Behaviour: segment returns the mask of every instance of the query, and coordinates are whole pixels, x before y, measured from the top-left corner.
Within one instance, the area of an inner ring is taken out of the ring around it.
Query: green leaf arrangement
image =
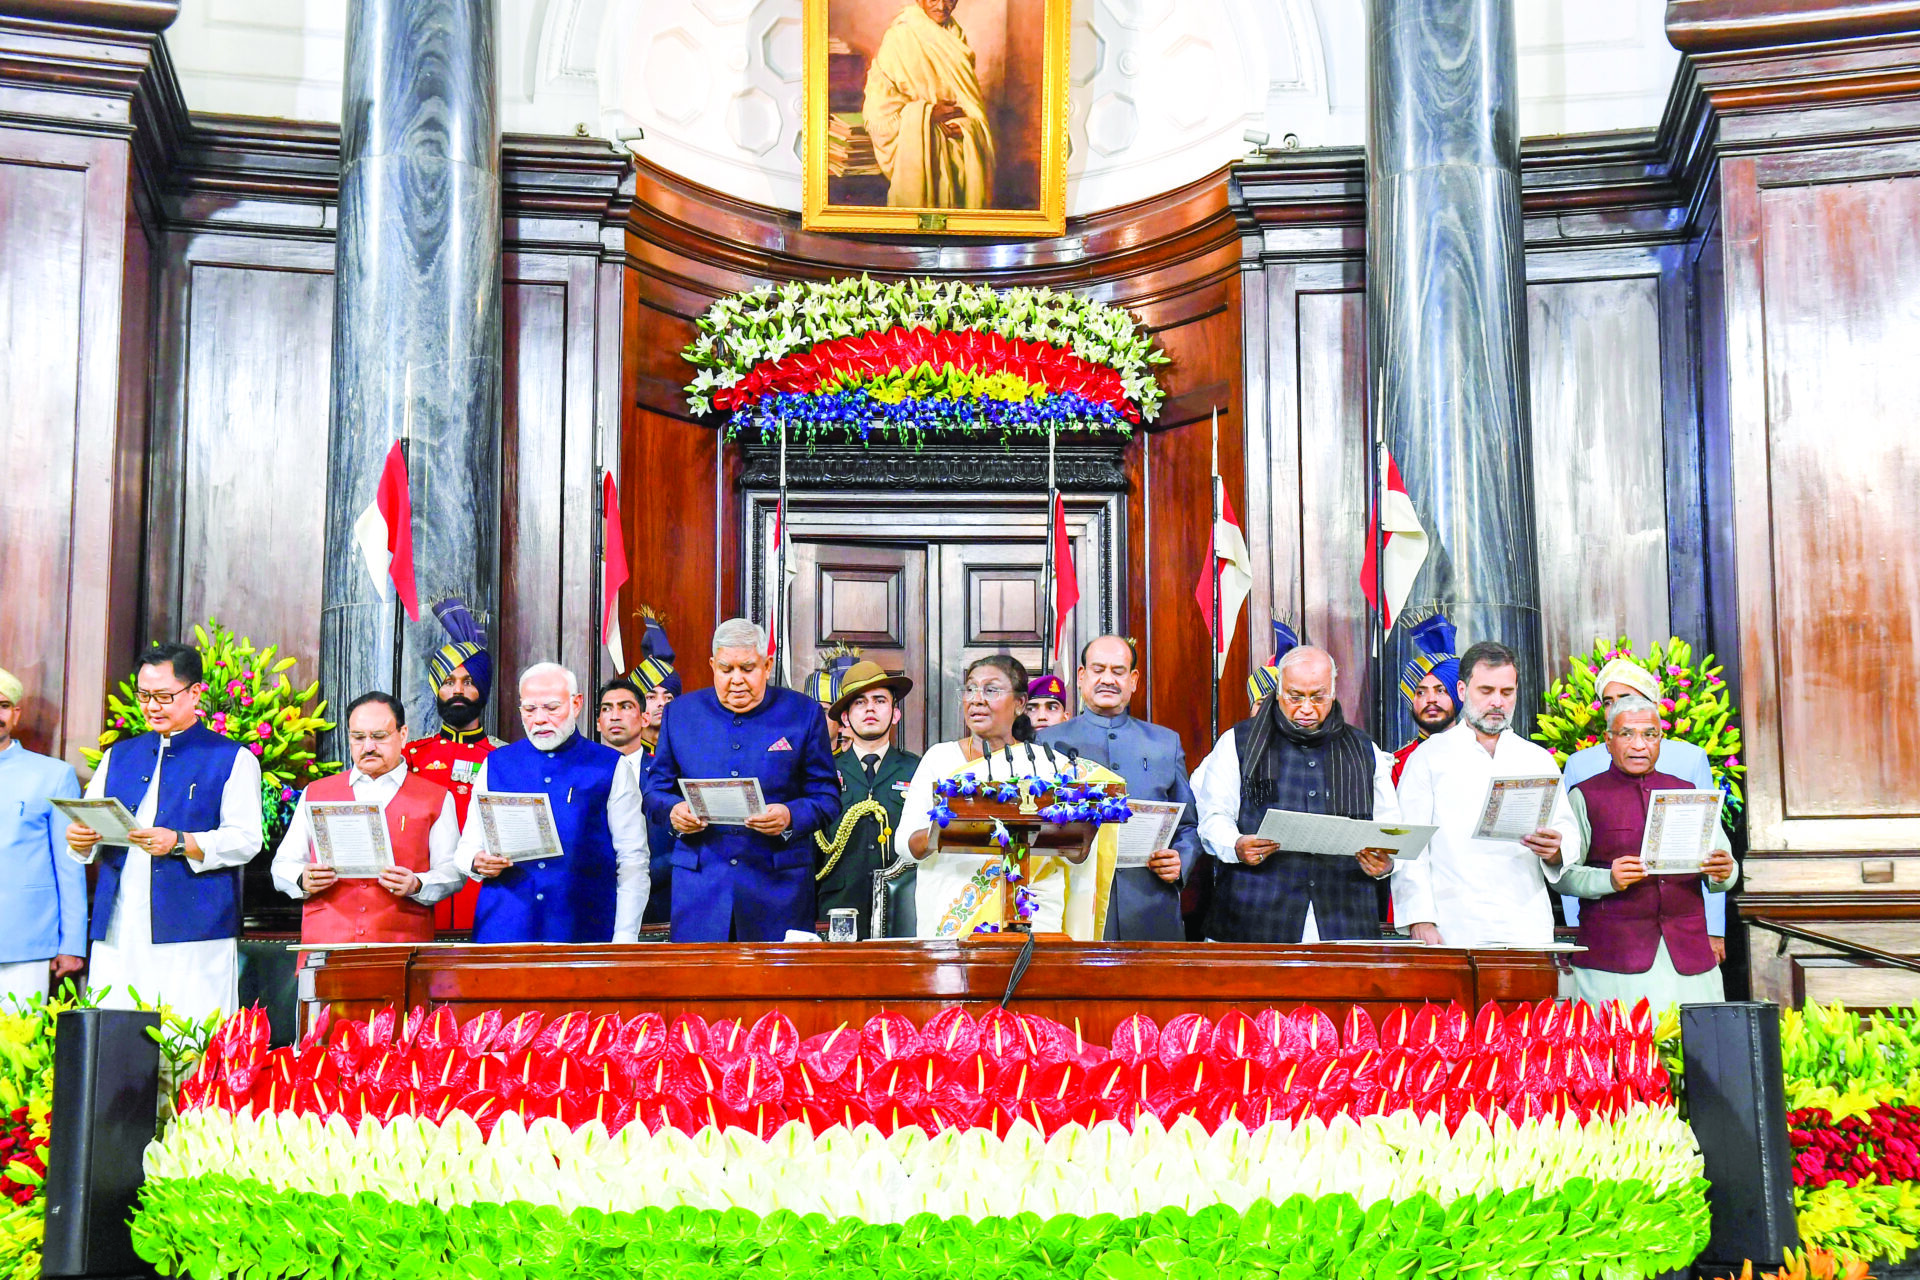
[[[1742,746],[1730,690],[1712,653],[1696,660],[1689,644],[1676,636],[1656,645],[1639,661],[1660,679],[1662,723],[1668,737],[1692,743],[1707,752],[1715,781],[1726,794],[1722,819],[1731,830],[1744,801],[1741,781],[1747,769],[1738,759]],[[1566,675],[1555,682],[1543,694],[1544,712],[1537,720],[1533,738],[1553,752],[1557,764],[1563,767],[1571,754],[1602,741],[1606,725],[1594,680],[1608,661],[1618,657],[1635,658],[1632,641],[1624,637],[1613,641],[1597,640],[1592,652],[1569,656]]]
[[[1550,1194],[1526,1189],[1462,1197],[1446,1205],[1423,1193],[1397,1203],[1382,1198],[1365,1208],[1350,1194],[1256,1201],[1239,1211],[1220,1203],[1190,1214],[1175,1207],[1124,1220],[1113,1215],[946,1219],[923,1213],[900,1223],[687,1208],[608,1212],[513,1203],[453,1206],[284,1191],[223,1175],[147,1183],[131,1224],[136,1252],[162,1274],[204,1280],[262,1277],[529,1280],[617,1277],[666,1280],[932,1280],[990,1278],[1094,1280],[1499,1280],[1509,1276],[1638,1278],[1689,1264],[1705,1244],[1709,1227],[1702,1180],[1655,1195],[1644,1182],[1576,1179]]]
[[[285,830],[300,788],[314,779],[340,771],[340,762],[316,760],[315,735],[335,727],[324,715],[326,703],[318,698],[319,681],[296,691],[287,675],[298,659],[279,656],[279,645],[256,646],[249,637],[238,637],[214,618],[193,628],[194,643],[202,658],[205,686],[200,700],[203,721],[210,729],[249,748],[260,760],[262,776],[262,808],[269,848]],[[107,726],[95,748],[82,751],[89,768],[97,768],[109,746],[148,731],[149,725],[135,694],[136,677],[129,675],[107,699]]]

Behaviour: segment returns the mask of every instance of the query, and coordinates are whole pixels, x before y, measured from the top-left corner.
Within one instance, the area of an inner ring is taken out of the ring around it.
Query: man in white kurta
[[[1494,945],[1544,946],[1553,942],[1553,920],[1548,888],[1561,875],[1559,825],[1571,821],[1563,794],[1557,798],[1550,823],[1521,842],[1473,839],[1491,779],[1558,776],[1552,753],[1514,733],[1509,724],[1518,699],[1516,662],[1508,649],[1482,642],[1461,655],[1460,719],[1450,728],[1423,741],[1409,757],[1398,787],[1401,820],[1439,828],[1422,858],[1396,866],[1392,886],[1395,926],[1430,944],[1463,947]]]
[[[136,685],[151,727],[161,740],[149,781],[135,811],[134,845],[128,847],[104,933],[93,942],[89,988],[110,988],[102,1007],[132,1009],[135,991],[148,1005],[166,1005],[183,1017],[198,1020],[213,1012],[229,1015],[238,1008],[237,936],[156,944],[153,866],[161,858],[181,857],[196,876],[245,865],[263,845],[260,764],[251,750],[235,742],[233,764],[221,787],[217,823],[202,831],[177,831],[154,827],[163,792],[182,784],[168,781],[168,745],[181,733],[199,730],[200,676],[197,653],[177,658],[188,670],[176,673],[176,662],[142,662]],[[100,853],[98,834],[82,826],[67,828],[68,849],[79,862],[93,862]],[[114,752],[138,747],[141,737],[108,749],[85,790],[89,798],[105,797]]]
[[[909,0],[887,29],[868,71],[863,108],[865,127],[871,139],[877,164],[889,179],[889,207],[982,209],[992,206],[995,151],[973,53],[960,26],[951,18],[957,0]]]

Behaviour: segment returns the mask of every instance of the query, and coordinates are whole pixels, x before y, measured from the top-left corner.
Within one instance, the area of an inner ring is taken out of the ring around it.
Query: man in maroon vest
[[[1588,950],[1573,957],[1577,995],[1592,1004],[1616,999],[1630,1006],[1644,996],[1656,1010],[1677,1003],[1717,1002],[1724,999],[1723,983],[1707,933],[1704,891],[1725,892],[1738,875],[1723,826],[1714,819],[1711,851],[1698,875],[1648,875],[1641,853],[1653,791],[1694,789],[1686,780],[1657,770],[1663,734],[1659,705],[1637,695],[1618,699],[1608,711],[1607,745],[1612,763],[1606,771],[1580,782],[1567,792],[1572,829],[1562,831],[1565,868],[1558,887],[1590,901],[1580,911],[1578,942]]]
[[[271,872],[276,885],[289,896],[303,901],[302,943],[381,942],[427,942],[434,938],[433,904],[456,891],[466,881],[452,859],[460,833],[449,791],[411,771],[405,761],[406,729],[402,704],[386,692],[371,692],[358,697],[347,710],[350,771],[310,783],[275,854]],[[317,856],[310,805],[317,802],[353,802],[380,806],[394,865],[375,878],[341,878]]]

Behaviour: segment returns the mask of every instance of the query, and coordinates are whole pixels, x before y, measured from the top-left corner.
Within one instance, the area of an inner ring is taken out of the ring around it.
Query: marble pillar
[[[404,699],[414,736],[438,728],[423,658],[446,641],[428,606],[448,595],[460,595],[496,639],[502,236],[494,4],[489,0],[349,0],[342,116],[321,678],[330,710],[340,712],[359,692],[386,688]],[[407,622],[373,580],[352,542],[353,523],[372,499],[390,446],[408,440],[415,566],[421,619]]]
[[[1458,628],[1461,645],[1495,639],[1520,656],[1520,730],[1531,727],[1542,673],[1531,478],[1524,258],[1520,202],[1517,56],[1513,0],[1373,0],[1370,7],[1367,219],[1369,352],[1374,423],[1390,449],[1430,540],[1430,552],[1407,607],[1441,605]],[[1403,701],[1393,691],[1410,648],[1401,626],[1386,647],[1386,746],[1406,741],[1414,731]]]

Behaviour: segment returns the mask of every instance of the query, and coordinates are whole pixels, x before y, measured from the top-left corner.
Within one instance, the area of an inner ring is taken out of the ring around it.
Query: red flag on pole
[[[617,673],[624,673],[626,669],[619,617],[618,598],[620,589],[630,578],[625,548],[615,476],[607,471],[603,479],[602,623],[602,638]]]
[[[1380,452],[1385,461],[1382,492],[1373,504],[1372,517],[1360,575],[1363,598],[1378,612],[1385,630],[1391,631],[1409,596],[1418,573],[1428,555],[1428,538],[1403,483],[1396,461],[1383,447]]]
[[[1194,595],[1205,619],[1209,632],[1213,633],[1214,575],[1218,575],[1220,629],[1214,637],[1216,672],[1221,671],[1237,625],[1237,618],[1251,590],[1253,579],[1252,564],[1241,527],[1223,487],[1221,494],[1221,512],[1205,567],[1196,584]]]
[[[383,597],[390,581],[409,618],[417,622],[419,615],[415,582],[411,529],[411,510],[407,464],[403,443],[395,440],[386,458],[373,502],[364,509],[354,524],[354,537],[369,572]]]
[[[1057,492],[1054,497],[1055,571],[1054,594],[1054,619],[1053,658],[1057,662],[1068,615],[1080,598],[1076,571],[1067,530],[1063,495]]]

